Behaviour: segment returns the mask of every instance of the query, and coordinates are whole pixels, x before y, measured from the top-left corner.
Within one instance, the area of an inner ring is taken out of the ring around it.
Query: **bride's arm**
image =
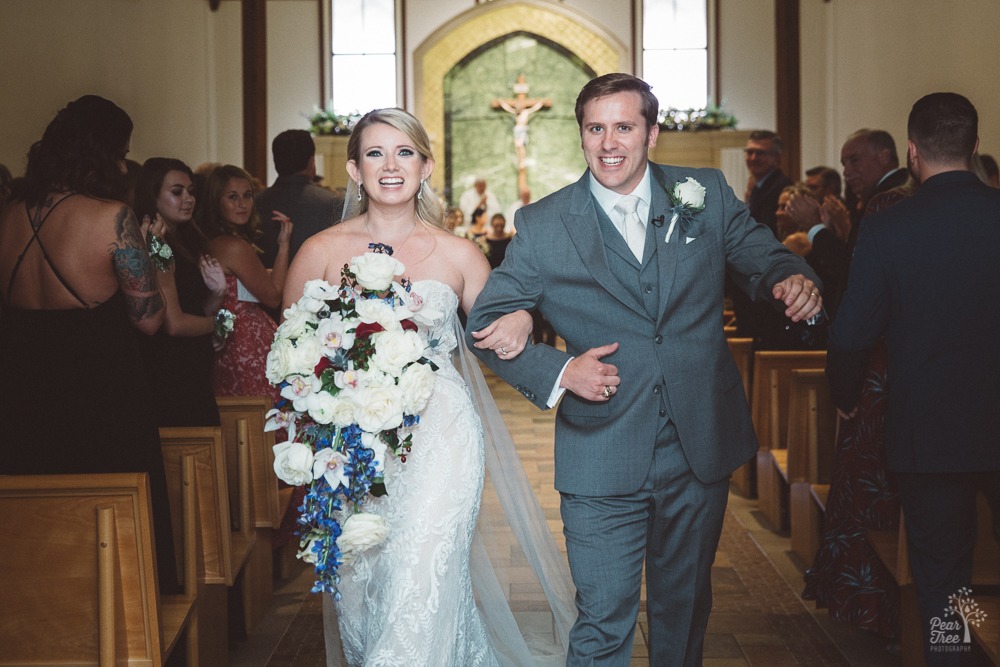
[[[281,305],[282,311],[299,300],[303,293],[305,283],[311,280],[324,277],[329,258],[318,239],[311,237],[305,241],[296,254],[288,270],[285,280]]]
[[[530,313],[524,310],[518,310],[499,317],[481,330],[472,332],[477,341],[474,345],[479,349],[487,349],[495,351],[500,359],[508,360],[516,357],[526,348],[533,329],[533,321]],[[470,311],[490,274],[490,266],[477,247],[462,264],[465,268],[462,306],[467,315]]]

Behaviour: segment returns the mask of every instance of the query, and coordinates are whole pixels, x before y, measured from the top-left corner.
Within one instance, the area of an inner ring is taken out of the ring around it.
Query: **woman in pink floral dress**
[[[277,324],[266,310],[279,307],[289,260],[289,242],[292,226],[291,220],[276,211],[273,218],[281,223],[274,268],[269,273],[259,259],[259,249],[253,244],[258,232],[259,219],[254,208],[254,191],[250,175],[238,166],[226,165],[214,169],[207,179],[204,208],[200,212],[199,225],[208,238],[210,254],[218,259],[226,275],[227,291],[223,307],[236,314],[235,329],[215,357],[214,372],[215,393],[219,396],[255,396],[262,395],[277,398],[276,392],[265,377],[266,359]]]

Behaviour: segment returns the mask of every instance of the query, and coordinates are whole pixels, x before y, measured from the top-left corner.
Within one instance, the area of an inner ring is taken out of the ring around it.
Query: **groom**
[[[570,633],[568,665],[628,665],[639,606],[643,561],[646,566],[651,665],[700,665],[711,600],[710,575],[728,496],[728,474],[751,457],[757,448],[740,378],[724,338],[722,323],[724,275],[728,271],[753,298],[771,300],[794,321],[813,316],[822,308],[817,279],[805,262],[779,244],[768,229],[754,221],[717,170],[679,168],[648,163],[646,150],[656,144],[658,103],[645,82],[627,74],[609,74],[590,81],[579,94],[575,108],[588,170],[578,182],[517,211],[515,235],[502,265],[493,272],[470,314],[468,331],[478,331],[498,317],[515,310],[539,308],[567,344],[567,353],[545,345],[530,346],[517,358],[504,362],[505,350],[476,350],[479,357],[527,398],[543,409],[559,403],[555,439],[555,473],[571,571],[577,590],[578,618]],[[670,196],[677,183],[686,183],[679,198]]]

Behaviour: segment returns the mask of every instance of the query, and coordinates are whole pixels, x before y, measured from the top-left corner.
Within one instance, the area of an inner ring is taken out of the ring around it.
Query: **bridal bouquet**
[[[284,320],[276,332],[267,360],[267,379],[280,389],[281,399],[268,414],[267,430],[286,430],[287,440],[274,446],[274,469],[279,478],[293,486],[310,485],[300,513],[300,558],[314,564],[317,580],[312,592],[331,592],[338,598],[339,566],[357,552],[383,543],[388,530],[381,516],[362,511],[368,498],[386,494],[384,475],[386,456],[397,456],[404,463],[412,445],[412,433],[434,388],[436,366],[424,356],[431,343],[418,333],[417,323],[431,324],[436,315],[428,310],[407,279],[395,280],[406,268],[393,257],[390,246],[371,244],[372,252],[354,258],[343,268],[340,286],[314,279],[305,284],[303,297],[284,312]]]

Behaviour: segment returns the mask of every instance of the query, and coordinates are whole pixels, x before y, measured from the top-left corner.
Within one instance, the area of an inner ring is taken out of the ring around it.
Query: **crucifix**
[[[527,96],[529,87],[523,74],[519,74],[513,88],[515,94],[514,98],[504,99],[500,98],[493,100],[491,107],[513,114],[515,120],[514,131],[514,141],[515,149],[518,159],[518,186],[519,194],[528,191],[527,176],[527,161],[528,125],[531,115],[538,111],[552,106],[552,99],[532,99]]]

